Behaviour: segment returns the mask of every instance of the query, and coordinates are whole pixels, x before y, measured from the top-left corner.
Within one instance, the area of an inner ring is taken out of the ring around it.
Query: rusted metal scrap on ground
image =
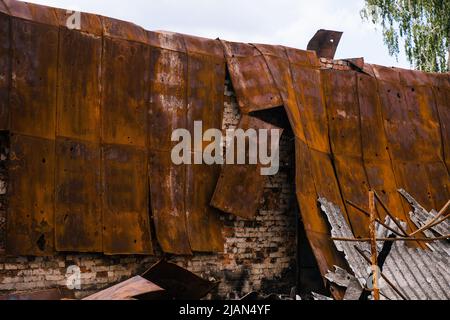
[[[81,31],[66,28],[67,11],[11,0],[0,0],[0,130],[9,132],[11,145],[8,195],[7,254],[40,256],[63,252],[102,252],[106,254],[153,254],[153,236],[165,253],[189,255],[198,252],[221,252],[224,245],[220,218],[221,210],[245,218],[253,219],[264,182],[254,166],[235,167],[175,165],[170,160],[172,130],[183,127],[193,134],[193,122],[201,120],[205,127],[221,129],[226,69],[229,73],[241,112],[252,127],[271,127],[255,118],[258,112],[284,106],[295,136],[296,154],[296,193],[306,233],[324,279],[335,266],[345,269],[349,264],[330,239],[330,228],[316,199],[327,199],[328,209],[347,237],[369,238],[370,215],[361,214],[361,210],[376,215],[378,222],[406,236],[422,228],[432,208],[442,208],[450,197],[450,74],[434,74],[368,64],[362,59],[347,59],[353,67],[348,70],[322,69],[319,57],[334,57],[341,33],[321,31],[310,44],[312,51],[269,45],[239,43],[199,38],[175,33],[147,31],[133,24],[92,14],[81,13]],[[429,246],[436,246],[434,253],[444,251],[444,245],[410,241],[412,249],[395,243],[392,250],[402,257],[430,257]],[[246,176],[242,194],[251,205],[248,209],[227,192],[235,181],[234,172],[241,172]],[[431,291],[417,291],[414,297],[442,297],[442,283],[430,283]],[[409,200],[399,196],[397,189],[406,189],[419,204],[409,220]],[[370,189],[379,197],[375,207],[371,209],[366,197]],[[344,299],[345,292],[332,284],[333,296]],[[431,231],[444,233],[445,224],[436,224]],[[366,265],[359,254],[357,266]],[[397,293],[388,290],[385,294],[394,298]],[[448,281],[441,267],[436,270]],[[397,219],[408,223],[399,227]],[[203,151],[204,145],[191,154]],[[152,223],[156,234],[151,235]]]

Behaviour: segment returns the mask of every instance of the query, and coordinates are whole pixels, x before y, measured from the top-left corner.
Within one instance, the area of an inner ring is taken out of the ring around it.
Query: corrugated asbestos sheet
[[[385,262],[382,271],[383,273],[405,297],[411,300],[446,300],[450,298],[450,275],[448,268],[450,261],[450,247],[446,241],[441,241],[431,244],[431,250],[424,250],[407,246],[404,242],[398,241],[393,244],[392,249]],[[339,251],[343,252],[361,286],[365,287],[369,278],[371,271],[370,265],[361,256],[355,248],[356,247],[370,257],[370,244],[350,242],[334,241]],[[326,214],[332,227],[331,232],[333,237],[339,237],[354,238],[352,231],[344,219],[339,207],[323,198],[319,200],[323,210]],[[385,299],[402,299],[382,277],[379,281],[380,291]],[[384,227],[378,226],[378,234],[384,237],[388,231]],[[383,247],[381,242],[378,247]]]
[[[153,214],[157,237],[164,251],[169,253],[190,254],[194,251],[214,252],[224,250],[219,211],[208,205],[221,170],[219,166],[174,166],[170,158],[172,129],[187,127],[188,122],[203,121],[205,127],[220,128],[222,123],[225,64],[222,45],[217,41],[175,34],[150,32],[130,23],[90,14],[81,14],[81,30],[70,30],[65,26],[69,14],[64,10],[7,0],[0,2],[1,43],[0,48],[0,130],[10,130],[11,136],[10,204],[8,215],[8,253],[18,255],[50,255],[57,251],[86,252],[103,252],[107,254],[151,254],[153,250],[150,222]]]

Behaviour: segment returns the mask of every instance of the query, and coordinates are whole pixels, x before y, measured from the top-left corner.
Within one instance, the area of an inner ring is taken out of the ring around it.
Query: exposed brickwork
[[[226,241],[224,252],[219,254],[197,254],[193,257],[169,257],[169,260],[178,264],[205,278],[218,280],[222,282],[210,298],[236,298],[254,290],[270,293],[276,292],[288,294],[291,288],[296,286],[296,238],[298,210],[296,206],[294,183],[294,145],[291,131],[287,130],[282,139],[280,151],[281,168],[278,174],[270,178],[265,188],[260,210],[255,221],[245,221],[227,214],[222,216]],[[157,261],[162,256],[159,252],[156,256],[148,257],[135,256],[117,257],[109,257],[99,254],[60,254],[54,257],[0,257],[0,294],[21,291],[30,291],[66,285],[66,271],[69,266],[76,265],[81,268],[81,290],[76,291],[76,296],[81,297],[140,273]],[[233,90],[227,81],[223,129],[230,129],[238,124],[240,116]],[[0,193],[0,223],[5,211],[5,198]],[[7,181],[4,175],[8,171],[2,170],[4,163],[0,161],[0,180]],[[0,228],[0,238],[4,234]]]

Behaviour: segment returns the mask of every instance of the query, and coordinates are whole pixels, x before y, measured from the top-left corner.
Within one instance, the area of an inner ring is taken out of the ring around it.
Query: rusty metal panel
[[[220,43],[216,41],[185,36],[186,47],[188,54],[188,78],[187,95],[188,99],[187,128],[194,137],[194,121],[202,121],[204,131],[222,127],[223,106],[225,81],[225,61]],[[186,166],[186,187],[185,198],[187,222],[187,227],[191,249],[195,251],[208,252],[219,252],[223,251],[224,242],[222,234],[219,211],[209,205],[213,195],[221,170],[220,164],[208,165],[202,164]],[[201,150],[192,150],[203,153],[205,145]]]
[[[365,159],[364,164],[367,176],[367,178],[371,188],[376,191],[392,214],[403,221],[409,221],[406,214],[409,212],[404,206],[401,198],[397,191],[398,189],[397,182],[390,160]],[[379,215],[382,219],[383,222],[386,215],[387,215],[378,202],[377,204],[377,210]]]
[[[303,218],[303,223],[306,230],[322,233],[327,233],[328,227],[319,210],[317,204],[317,194],[314,176],[312,160],[310,152],[306,143],[297,138],[296,141],[296,192],[301,214]]]
[[[379,97],[376,79],[370,76],[358,72],[357,78],[358,80],[357,87],[361,124],[362,153],[365,160],[383,160],[390,161],[388,143],[384,129],[380,97]]]
[[[367,196],[370,188],[367,178],[364,166],[362,164],[361,158],[357,158],[346,156],[339,156],[335,156],[334,162],[341,192],[344,199],[351,201],[367,211],[369,211],[368,200]],[[369,219],[355,208],[347,204],[346,203],[347,212],[353,232],[358,237],[364,237],[369,235]]]
[[[443,160],[443,155],[441,139],[441,133],[439,119],[435,105],[435,101],[432,89],[429,87],[422,87],[417,86],[413,87],[405,87],[405,91],[407,104],[408,119],[400,119],[406,121],[413,127],[413,131],[416,133],[414,147],[417,158],[423,161],[436,161]]]
[[[147,144],[147,121],[149,93],[150,87],[150,52],[149,47],[139,43],[105,37],[103,50],[102,99],[102,139],[105,143],[112,144],[118,144],[145,147]]]
[[[329,124],[331,148],[334,155],[343,155],[355,157],[362,157],[362,151],[360,129],[360,119],[357,90],[356,81],[356,73],[352,71],[343,72],[332,70],[322,70],[322,76],[326,99],[326,105]]]
[[[203,298],[216,287],[220,283],[206,280],[183,268],[173,263],[167,262],[165,260],[161,260],[144,273],[142,277],[166,290],[169,296],[176,300],[199,300]]]
[[[331,147],[333,154],[337,177],[339,182],[340,190],[344,199],[349,200],[363,208],[369,210],[368,206],[367,195],[370,188],[363,163],[361,135],[360,115],[356,82],[356,72],[342,72],[330,70],[326,70],[322,72],[323,84],[325,88],[326,104],[329,124]],[[353,207],[346,204],[347,211],[353,231],[358,236],[366,236],[368,233],[368,219]]]
[[[246,44],[222,41],[224,47],[228,68],[232,82],[238,101],[239,106],[242,113],[247,113],[278,107],[283,105],[282,99],[263,56],[251,45]]]
[[[60,136],[93,142],[100,142],[100,114],[101,92],[99,75],[101,71],[102,43],[101,37],[85,34],[80,32],[62,28],[60,32],[58,79],[57,127],[57,135]]]
[[[33,18],[32,17],[28,4],[22,1],[12,0],[2,0],[10,14],[14,17],[18,17],[24,19],[30,20]]]
[[[304,130],[304,120],[301,116],[298,106],[297,96],[294,89],[292,76],[290,70],[290,66],[285,49],[280,46],[261,45],[255,44],[255,48],[263,55],[268,67],[281,96],[285,109],[293,129],[294,135],[304,141],[306,140]]]
[[[55,135],[57,63],[58,37],[58,28],[14,18],[12,18],[12,84],[10,100],[11,110],[11,130],[17,133],[50,139],[54,139]]]
[[[319,57],[323,57],[329,59],[334,59],[335,54],[337,50],[339,43],[344,32],[342,32],[320,29],[316,33],[313,37],[308,44],[307,49],[310,50],[316,51]]]
[[[55,243],[56,251],[77,252],[102,252],[102,236],[101,191],[100,149],[97,143],[82,142],[59,138],[56,142],[56,151],[55,214]]]
[[[426,169],[429,183],[430,183],[430,191],[433,204],[434,204],[433,209],[439,210],[444,207],[450,198],[450,179],[447,167],[441,160],[436,162],[426,162],[424,165]]]
[[[83,299],[89,301],[115,301],[136,300],[137,296],[153,293],[155,296],[164,297],[165,295],[164,289],[149,281],[140,276],[136,276],[134,277],[103,290],[95,293]]]
[[[328,131],[328,123],[322,90],[320,70],[299,65],[297,61],[290,57],[294,89],[298,96],[299,101],[298,106],[302,121],[304,124],[304,134],[309,147],[321,152],[330,153],[330,147]]]
[[[442,137],[443,145],[443,150],[445,162],[448,170],[450,170],[450,106],[449,108],[450,100],[450,76],[448,75],[433,74],[431,77],[433,84],[433,90],[435,98],[436,104],[436,108],[438,112]]]
[[[394,161],[393,164],[394,170],[398,183],[399,187],[407,191],[428,210],[434,209],[435,208],[432,196],[432,191],[429,180],[425,164],[418,161]]]
[[[132,23],[119,20],[112,18],[102,16],[101,18],[103,27],[103,34],[105,37],[121,39],[148,44],[148,39],[146,31],[142,28]]]
[[[11,64],[10,25],[10,18],[7,14],[0,13],[0,30],[3,30],[0,33],[0,130],[9,130],[9,95],[11,76]]]
[[[182,53],[186,53],[186,46],[184,36],[181,34],[171,32],[163,31],[147,31],[148,43],[153,47],[174,51]]]
[[[187,106],[187,85],[188,60],[185,52],[183,39],[180,35],[161,33],[149,33],[150,41],[155,46],[151,51],[151,99],[148,121],[149,132],[148,136],[149,142],[150,157],[148,169],[150,184],[152,215],[155,224],[156,236],[161,247],[164,252],[176,254],[192,254],[187,227],[187,222],[185,201],[186,183],[186,166],[177,166],[172,163],[171,156],[172,143],[171,138],[173,130],[180,128],[186,128]],[[171,49],[181,49],[181,52]]]
[[[148,200],[148,180],[145,172],[147,172],[147,151],[135,147],[114,145],[104,145],[102,157],[104,194],[103,199],[103,251],[107,254],[153,254],[150,231]]]
[[[149,111],[148,124],[148,130],[149,148],[152,150],[164,150],[168,152],[172,149],[171,135],[174,129],[181,128],[186,128],[187,98],[187,57],[185,53],[181,53],[174,51],[155,48],[151,50],[151,103]]]
[[[9,11],[7,7],[6,6],[3,1],[0,1],[0,13],[1,13],[5,14],[9,16]]]
[[[256,216],[264,190],[264,186],[267,180],[267,176],[260,175],[262,166],[259,163],[255,165],[247,164],[228,164],[224,165],[211,202],[212,206],[225,212],[230,213],[245,219],[252,219]],[[253,129],[257,130],[262,129],[272,130],[277,129],[283,131],[280,128],[253,117],[244,115],[241,119],[238,128],[244,130]],[[270,131],[268,136],[271,136]]]
[[[155,226],[157,239],[163,251],[167,253],[186,255],[192,254],[188,236],[185,205],[185,178],[186,171],[185,166],[177,166],[172,163],[170,152],[150,150],[149,172],[152,214]]]
[[[379,89],[382,105],[384,124],[389,145],[389,149],[394,159],[414,161],[423,157],[427,157],[429,155],[421,155],[419,145],[422,140],[418,137],[419,133],[415,130],[421,130],[418,125],[417,121],[415,121],[413,113],[417,112],[414,103],[409,104],[407,97],[415,93],[403,87],[399,80],[395,82],[391,82],[379,80]],[[391,69],[383,70],[383,77],[393,81],[399,78],[399,72]]]
[[[10,178],[8,189],[9,201],[7,220],[7,253],[16,256],[26,255],[39,256],[53,255],[54,251],[54,201],[55,161],[55,144],[53,140],[18,135],[14,134],[11,138],[11,148],[9,172]]]
[[[291,63],[300,66],[302,66],[319,69],[321,66],[320,60],[317,55],[315,51],[302,50],[294,48],[286,47],[285,46],[286,53]]]

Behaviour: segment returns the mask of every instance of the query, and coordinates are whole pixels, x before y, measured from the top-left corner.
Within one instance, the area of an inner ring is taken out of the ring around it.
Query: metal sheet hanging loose
[[[59,138],[56,143],[56,162],[55,223],[55,243],[57,251],[74,252],[102,252],[102,228],[100,158],[100,149],[98,144]]]

